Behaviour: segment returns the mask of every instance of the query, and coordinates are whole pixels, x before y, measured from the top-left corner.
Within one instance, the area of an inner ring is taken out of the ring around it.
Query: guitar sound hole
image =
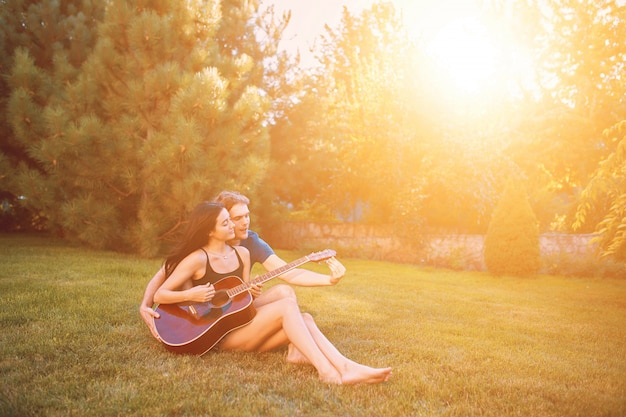
[[[224,306],[230,302],[230,298],[226,290],[217,290],[211,302],[211,304],[215,307],[220,308]]]

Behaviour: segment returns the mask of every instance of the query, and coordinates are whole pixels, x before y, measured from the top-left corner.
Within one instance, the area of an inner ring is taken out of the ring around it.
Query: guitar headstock
[[[312,253],[307,256],[308,259],[313,262],[318,262],[326,260],[335,256],[336,256],[336,251],[328,249],[321,251]]]

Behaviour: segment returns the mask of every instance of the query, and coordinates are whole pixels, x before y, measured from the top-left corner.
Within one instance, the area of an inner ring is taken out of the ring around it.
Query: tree
[[[0,3],[0,71],[2,75],[0,79],[0,133],[4,139],[0,144],[0,150],[10,153],[25,154],[22,148],[14,140],[6,114],[7,101],[11,91],[7,78],[13,66],[15,51],[19,49],[27,50],[38,68],[51,73],[56,66],[70,65],[74,68],[79,68],[91,50],[95,41],[97,24],[104,14],[104,6],[99,2],[92,2],[88,0],[76,0],[60,2],[49,0],[32,1],[16,0],[5,0]]]
[[[599,163],[615,150],[616,143],[605,141],[602,131],[621,120],[626,109],[624,99],[623,69],[626,64],[626,27],[623,23],[626,19],[626,4],[612,0],[597,0],[582,2],[575,0],[517,0],[512,2],[496,1],[483,2],[497,19],[490,19],[499,26],[500,32],[520,40],[531,51],[535,69],[534,79],[522,91],[522,122],[515,131],[525,140],[514,143],[509,150],[510,156],[524,171],[536,186],[531,195],[546,229],[555,217],[567,217],[562,229],[569,230],[578,195]],[[598,214],[590,212],[586,216],[590,225],[599,220]]]
[[[431,136],[427,133],[431,125],[427,113],[428,101],[423,99],[423,72],[419,64],[420,54],[409,40],[392,3],[379,3],[357,15],[352,15],[345,7],[339,28],[327,28],[316,52],[319,65],[300,80],[303,86],[293,105],[277,123],[272,132],[272,156],[275,163],[270,176],[286,186],[277,192],[278,200],[292,205],[296,210],[324,206],[344,219],[388,224],[391,218],[407,235],[410,223],[420,222],[419,212],[423,180],[420,175],[424,151]]]
[[[0,3],[0,134],[0,192],[3,196],[2,201],[13,207],[11,211],[20,212],[20,223],[26,222],[24,207],[18,207],[19,198],[23,197],[13,175],[19,164],[33,170],[33,176],[40,170],[36,161],[30,153],[32,143],[42,131],[43,121],[41,115],[46,104],[61,96],[64,85],[77,76],[78,70],[92,49],[97,35],[97,25],[104,13],[104,4],[83,0],[66,1],[62,2],[48,0],[34,1],[7,0]],[[34,221],[39,222],[39,213],[31,213]]]
[[[34,134],[32,126],[22,123],[23,137],[37,163],[37,171],[22,165],[17,176],[22,192],[31,206],[43,211],[54,226],[70,237],[97,247],[136,251],[146,255],[155,255],[177,230],[186,214],[199,200],[212,198],[221,188],[236,189],[253,195],[264,175],[269,153],[267,123],[269,100],[264,89],[263,52],[267,49],[256,38],[255,20],[258,2],[242,1],[163,2],[114,0],[109,3],[94,50],[82,67],[77,80],[67,83],[60,100],[46,104],[39,134]],[[23,73],[33,66],[26,64],[15,69],[11,79],[14,92],[19,90]],[[26,101],[15,98],[13,120],[24,120]]]
[[[621,261],[626,261],[626,119],[604,132],[604,137],[609,141],[618,143],[616,150],[603,161],[599,166],[591,181],[583,191],[576,215],[576,220],[573,228],[579,228],[586,222],[586,216],[600,205],[600,210],[604,215],[603,219],[596,226],[597,237],[592,239],[592,243],[596,243],[602,257],[615,259]],[[601,204],[605,202],[609,204]]]
[[[502,196],[495,209],[489,225],[484,245],[484,255],[485,263],[489,271],[495,274],[501,275],[505,274],[522,276],[534,274],[538,271],[541,263],[539,241],[539,232],[536,218],[531,208],[525,191],[520,181],[511,180],[507,185]]]

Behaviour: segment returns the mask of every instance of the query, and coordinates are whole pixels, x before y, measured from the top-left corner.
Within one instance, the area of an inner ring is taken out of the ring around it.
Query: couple
[[[214,283],[227,276],[236,275],[248,283],[251,266],[256,262],[261,263],[269,272],[286,264],[256,233],[248,230],[250,220],[247,197],[235,192],[222,192],[214,202],[201,202],[191,214],[184,236],[167,258],[164,265],[149,282],[139,312],[154,336],[158,338],[153,320],[158,318],[158,314],[152,308],[153,303],[170,304],[188,301],[197,302],[211,301],[215,293]],[[310,314],[301,312],[292,288],[284,284],[274,286],[263,293],[260,285],[252,285],[251,292],[257,313],[250,323],[228,333],[217,345],[217,349],[264,352],[283,346],[288,345],[287,361],[293,363],[304,363],[314,365],[322,382],[337,384],[378,383],[388,380],[391,375],[391,368],[373,368],[355,362],[342,355],[319,329]],[[294,269],[280,276],[291,284],[308,286],[321,285],[334,285],[344,276],[345,268],[340,262],[333,258],[327,262],[332,272],[330,276],[302,269]]]

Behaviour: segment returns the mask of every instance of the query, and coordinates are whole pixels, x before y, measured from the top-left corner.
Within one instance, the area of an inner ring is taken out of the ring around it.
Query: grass
[[[285,364],[285,351],[257,354],[219,352],[197,357],[171,355],[152,338],[137,312],[146,282],[159,267],[160,261],[80,248],[55,239],[38,236],[0,235],[0,415],[5,416],[202,416],[626,416],[626,280],[567,278],[543,275],[532,278],[494,277],[482,272],[456,272],[356,259],[342,259],[349,272],[338,286],[325,288],[296,288],[303,310],[312,313],[320,327],[346,356],[372,366],[394,366],[394,375],[388,383],[372,386],[343,387],[322,385],[311,367]],[[289,261],[303,255],[295,252],[279,252]],[[323,266],[309,264],[312,269],[323,271]]]

